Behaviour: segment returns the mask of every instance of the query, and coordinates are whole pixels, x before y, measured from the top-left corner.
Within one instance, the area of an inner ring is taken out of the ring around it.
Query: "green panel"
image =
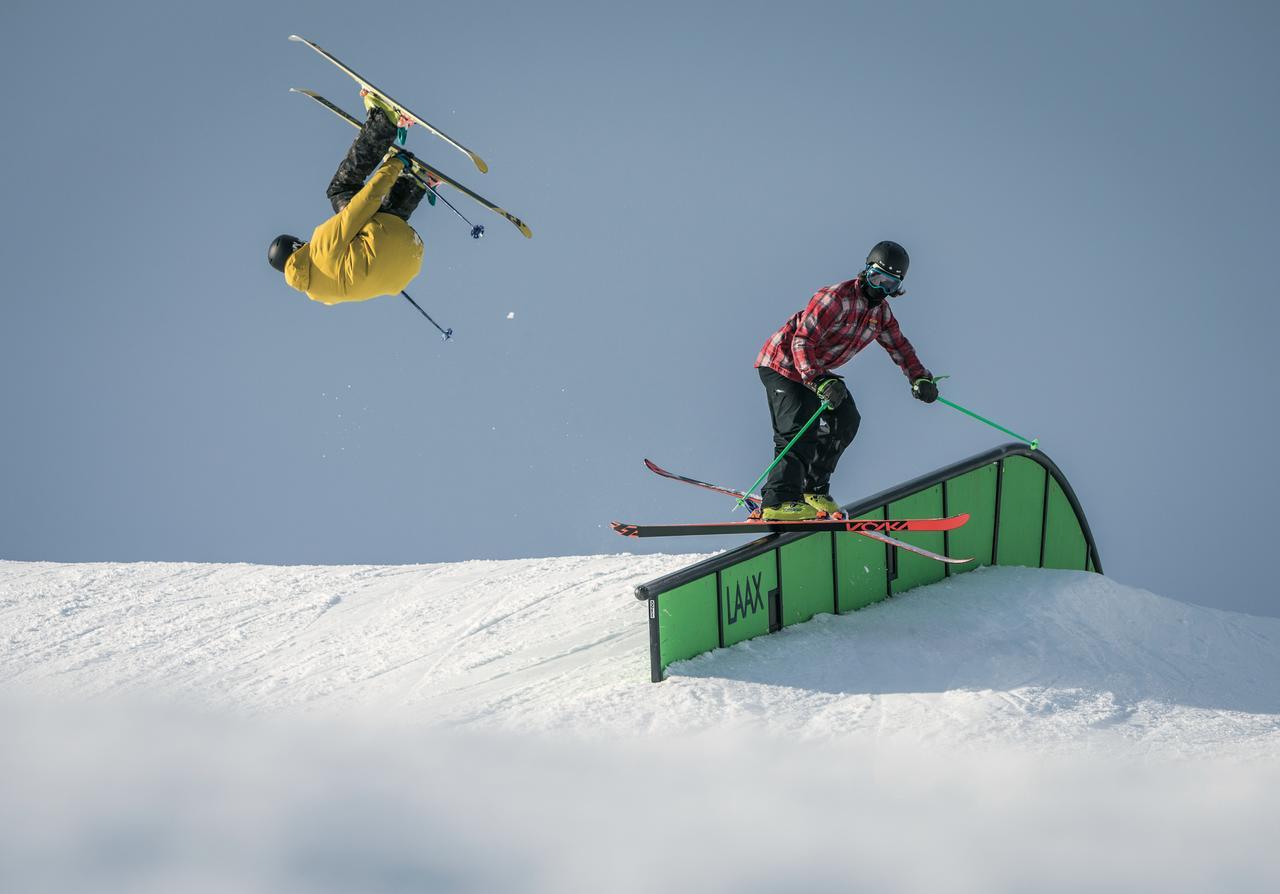
[[[886,548],[884,544],[854,533],[836,533],[835,538],[837,555],[839,612],[844,613],[859,609],[887,597]],[[878,509],[858,517],[862,519],[882,520],[884,515],[883,509]]]
[[[1045,469],[1033,460],[1018,455],[1003,460],[999,529],[996,562],[1001,565],[1015,565],[1039,567],[1044,503],[1044,490],[1047,473]]]
[[[783,626],[807,621],[818,613],[830,613],[834,611],[834,592],[832,568],[832,545],[830,533],[816,533],[780,548],[782,581],[781,594]]]
[[[686,659],[718,647],[719,643],[719,629],[717,621],[716,588],[716,575],[713,573],[657,596],[657,605],[661,666],[663,671],[673,662]]]
[[[723,617],[724,645],[729,646],[741,641],[769,632],[769,606],[772,595],[777,589],[776,549],[721,571],[721,602]]]
[[[952,575],[991,564],[994,540],[997,464],[992,463],[946,482],[946,511],[949,516],[968,512],[972,516],[964,526],[947,534],[946,539],[948,554],[957,557],[973,557],[976,561],[963,565],[952,565],[949,570]]]
[[[1077,570],[1085,570],[1087,563],[1087,547],[1085,537],[1075,512],[1058,482],[1051,477],[1049,481],[1049,498],[1045,526],[1044,567]]]
[[[918,586],[939,581],[945,577],[945,564],[903,550],[893,549],[897,556],[897,576],[891,582],[891,589],[895,594]],[[938,484],[890,504],[887,508],[889,518],[920,518],[939,517],[943,515],[942,485]],[[900,532],[892,536],[937,552],[945,549],[943,532]]]

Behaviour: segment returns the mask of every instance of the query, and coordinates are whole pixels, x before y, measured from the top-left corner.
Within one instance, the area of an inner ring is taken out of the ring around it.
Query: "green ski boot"
[[[841,507],[827,494],[804,493],[803,497],[805,502],[817,511],[820,517],[839,518],[841,514]]]
[[[762,520],[766,522],[775,521],[797,521],[812,520],[818,518],[818,511],[805,502],[797,501],[787,501],[777,506],[765,507],[762,512]]]
[[[376,108],[381,109],[387,117],[389,121],[397,127],[397,141],[402,145],[406,142],[407,130],[413,124],[412,120],[402,114],[400,110],[388,102],[381,96],[366,89],[362,89],[360,93],[364,107],[367,111]]]

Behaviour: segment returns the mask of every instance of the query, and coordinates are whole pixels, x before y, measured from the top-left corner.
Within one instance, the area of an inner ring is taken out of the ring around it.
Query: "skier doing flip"
[[[931,374],[920,362],[910,342],[902,334],[886,299],[903,294],[902,285],[909,263],[909,255],[900,244],[884,240],[872,248],[863,271],[854,279],[821,289],[764,344],[755,362],[768,399],[774,433],[775,457],[779,454],[826,400],[831,407],[818,424],[812,425],[772,470],[762,490],[762,518],[767,521],[804,520],[840,512],[840,507],[829,494],[830,481],[840,457],[857,433],[861,417],[842,379],[831,372],[876,339],[912,383],[913,396],[929,404],[939,396]]]
[[[367,300],[382,295],[399,293],[420,272],[423,255],[423,241],[407,222],[426,192],[419,180],[408,174],[413,155],[403,150],[388,154],[397,135],[397,121],[370,96],[364,97],[369,114],[330,183],[326,193],[336,214],[315,229],[309,242],[287,234],[277,237],[268,248],[269,265],[284,274],[287,284],[324,305]]]

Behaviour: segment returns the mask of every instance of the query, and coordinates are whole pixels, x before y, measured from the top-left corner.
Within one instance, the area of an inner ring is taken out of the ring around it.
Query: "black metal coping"
[[[997,447],[891,488],[843,507],[846,517],[854,518],[885,505],[974,470],[1012,456],[1025,456],[1039,463],[1059,484],[1076,514],[1087,543],[1089,557],[1098,573],[1103,572],[1093,536],[1082,508],[1072,488],[1059,468],[1042,450],[1032,450],[1025,444],[1014,442]],[[638,599],[647,600],[710,574],[808,536],[814,532],[797,532],[782,534],[770,534],[636,587],[635,594]]]

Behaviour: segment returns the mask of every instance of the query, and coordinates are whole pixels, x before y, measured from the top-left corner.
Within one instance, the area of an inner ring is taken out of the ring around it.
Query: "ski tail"
[[[933,560],[947,564],[966,564],[973,561],[973,557],[961,558],[950,557],[874,531],[857,531],[860,535]]]
[[[659,476],[743,500],[750,511],[755,511],[763,504],[760,496],[720,486],[671,472],[659,466],[649,459],[645,458],[644,463],[648,469]]]

